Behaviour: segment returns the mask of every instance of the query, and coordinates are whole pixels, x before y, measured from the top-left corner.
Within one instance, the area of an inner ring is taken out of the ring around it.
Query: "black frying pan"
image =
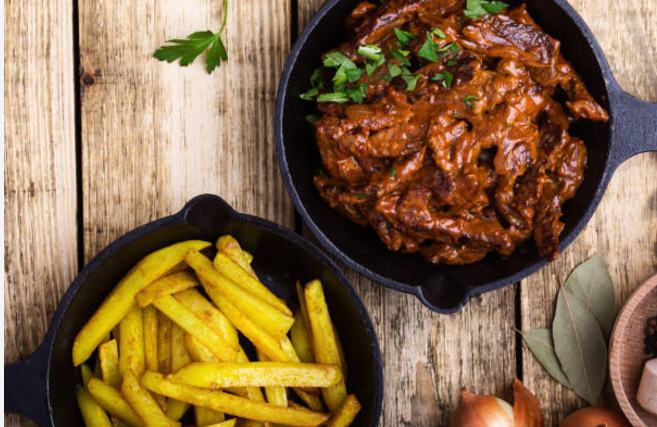
[[[316,277],[322,280],[328,304],[345,349],[349,370],[348,389],[356,395],[364,407],[353,425],[363,427],[376,427],[379,421],[383,395],[383,378],[380,348],[369,316],[361,300],[350,283],[330,259],[309,242],[291,231],[269,221],[236,212],[219,197],[211,195],[202,195],[191,200],[179,213],[142,226],[114,241],[83,269],[62,298],[43,342],[34,353],[22,361],[5,366],[5,412],[24,414],[42,426],[73,427],[84,426],[77,404],[76,387],[80,383],[78,370],[72,366],[71,351],[74,337],[115,285],[136,262],[150,252],[176,242],[189,239],[202,239],[214,241],[219,235],[229,233],[238,239],[245,249],[254,254],[254,269],[263,282],[279,296],[287,300],[295,300],[295,280],[308,281]]]
[[[275,125],[278,159],[285,185],[300,215],[321,244],[354,270],[387,287],[414,294],[429,308],[440,313],[456,312],[473,296],[517,282],[545,265],[546,259],[539,257],[534,242],[526,244],[505,260],[495,254],[469,266],[436,266],[423,261],[419,255],[402,254],[389,251],[372,230],[360,227],[334,211],[320,197],[313,184],[312,178],[321,163],[311,128],[304,121],[304,116],[315,111],[313,103],[299,99],[299,95],[308,89],[310,74],[319,65],[319,56],[346,39],[344,20],[360,0],[329,0],[310,21],[295,44],[285,66],[278,93]],[[638,153],[657,150],[657,104],[640,101],[624,92],[615,81],[601,49],[584,21],[565,0],[510,0],[511,5],[525,3],[531,15],[547,33],[561,41],[561,51],[583,77],[592,95],[610,112],[611,120],[604,124],[581,121],[571,127],[571,133],[586,141],[589,159],[585,178],[574,199],[563,206],[565,228],[561,236],[560,251],[564,250],[574,239],[589,220],[602,197],[613,172],[625,160]]]

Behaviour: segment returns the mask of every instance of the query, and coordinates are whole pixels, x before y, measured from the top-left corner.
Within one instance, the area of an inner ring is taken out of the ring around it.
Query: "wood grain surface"
[[[219,28],[223,9],[220,0],[56,1],[5,1],[5,364],[27,356],[40,342],[60,297],[78,270],[78,257],[85,262],[120,235],[141,224],[179,210],[187,199],[204,192],[219,194],[240,211],[262,216],[292,228],[295,224],[293,208],[280,179],[274,150],[273,119],[278,80],[294,37],[321,4],[322,0],[252,0],[231,2],[225,38],[230,60],[209,76],[200,61],[186,68],[154,61],[150,55],[166,39],[183,37],[193,31]],[[370,312],[380,339],[385,361],[385,400],[381,426],[445,426],[464,386],[477,393],[492,393],[510,398],[510,382],[518,374],[542,403],[550,427],[584,403],[548,377],[513,333],[513,326],[526,328],[550,326],[555,291],[573,267],[597,251],[608,265],[618,292],[618,305],[657,268],[657,153],[639,155],[619,167],[591,223],[558,261],[516,286],[474,298],[463,311],[450,317],[433,314],[412,297],[388,290],[348,270]],[[640,98],[657,102],[657,3],[653,0],[610,2],[603,0],[571,0],[598,38],[621,87]],[[5,425],[12,427],[34,425],[23,417],[5,415]],[[76,92],[81,93],[76,113]]]

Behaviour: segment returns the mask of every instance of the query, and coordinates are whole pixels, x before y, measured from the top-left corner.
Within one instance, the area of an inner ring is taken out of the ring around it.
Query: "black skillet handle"
[[[225,201],[221,197],[210,194],[202,194],[191,199],[183,208],[179,214],[185,223],[192,225],[198,228],[205,234],[214,235],[218,234],[223,228],[236,214],[235,210]]]
[[[657,151],[657,104],[640,100],[622,90],[617,83],[613,81],[613,89],[610,93],[610,100],[613,113],[612,132],[612,148],[610,161],[616,169],[622,162],[637,154],[649,151]]]
[[[26,416],[43,427],[50,425],[50,418],[47,400],[47,388],[46,384],[48,360],[48,345],[42,344],[36,351],[26,358],[13,364],[4,365],[4,413],[16,413]]]

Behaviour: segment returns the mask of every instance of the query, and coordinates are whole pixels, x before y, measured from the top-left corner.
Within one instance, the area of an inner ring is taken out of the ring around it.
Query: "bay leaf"
[[[561,384],[569,388],[571,387],[558,359],[554,347],[552,333],[549,329],[533,329],[521,333],[524,341],[539,362],[550,375]]]
[[[607,350],[605,340],[599,324],[593,315],[579,298],[570,290],[563,287],[559,291],[552,331],[553,335],[555,352],[572,389],[591,404],[595,405],[604,385],[607,371]]]
[[[564,286],[571,291],[583,302],[599,323],[605,337],[608,338],[615,316],[615,296],[614,287],[606,266],[599,256],[596,254],[575,268],[566,281]]]

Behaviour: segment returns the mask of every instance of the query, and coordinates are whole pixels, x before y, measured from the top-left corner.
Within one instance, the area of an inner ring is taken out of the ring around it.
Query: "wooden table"
[[[219,0],[113,0],[109,1],[77,0],[23,1],[5,0],[5,363],[13,362],[30,354],[42,339],[59,300],[79,269],[112,240],[138,225],[176,211],[190,198],[202,192],[218,193],[237,209],[294,227],[294,209],[284,189],[275,157],[273,126],[276,91],[283,64],[297,34],[322,0],[232,0],[225,39],[231,59],[210,76],[199,62],[187,68],[154,61],[151,53],[166,39],[221,25],[222,6]],[[589,226],[556,262],[517,285],[473,299],[463,311],[453,316],[434,315],[413,297],[388,290],[349,271],[375,322],[384,355],[386,387],[382,426],[445,426],[463,385],[476,392],[510,397],[509,385],[515,376],[520,377],[542,402],[550,427],[584,402],[547,376],[512,330],[550,325],[555,291],[573,267],[597,251],[609,266],[621,304],[631,291],[657,269],[657,153],[639,155],[620,167]],[[639,98],[657,102],[657,2],[653,0],[571,0],[598,38],[622,87]],[[33,425],[19,416],[4,416],[7,426]]]

